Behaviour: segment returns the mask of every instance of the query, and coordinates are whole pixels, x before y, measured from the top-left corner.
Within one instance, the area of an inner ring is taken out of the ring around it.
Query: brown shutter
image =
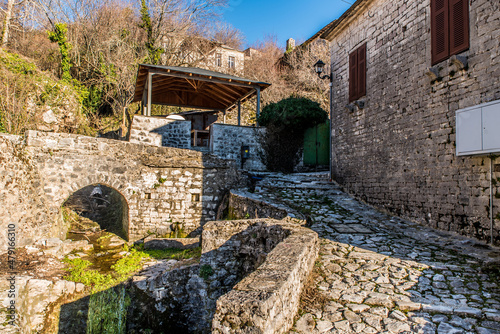
[[[431,39],[432,61],[433,65],[445,59],[449,56],[449,33],[448,29],[449,23],[448,0],[431,0]]]
[[[357,94],[356,99],[358,99],[366,95],[366,43],[364,44],[357,49],[358,53],[357,60],[358,64],[357,69],[357,79],[358,77],[357,84]]]
[[[450,10],[450,55],[456,54],[463,51],[467,50],[469,47],[469,11],[468,0],[449,0]]]
[[[354,50],[349,56],[349,102],[356,100],[357,92],[357,54],[358,56],[357,50]]]

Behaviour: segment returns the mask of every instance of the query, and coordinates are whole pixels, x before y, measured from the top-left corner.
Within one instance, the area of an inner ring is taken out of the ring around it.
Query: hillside
[[[54,78],[51,74],[39,70],[32,60],[0,49],[0,132],[15,134],[22,134],[27,130],[33,129],[47,131],[65,132],[87,134],[93,134],[94,132],[89,125],[89,121],[83,112],[82,104],[87,90],[78,84]]]

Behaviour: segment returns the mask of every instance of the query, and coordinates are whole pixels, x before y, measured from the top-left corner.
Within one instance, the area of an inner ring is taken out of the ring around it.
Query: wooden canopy
[[[145,116],[151,114],[151,104],[155,104],[215,110],[225,111],[252,97],[257,95],[257,115],[260,108],[260,92],[271,85],[270,84],[242,78],[198,68],[178,67],[140,64],[138,71],[133,102],[142,101]]]

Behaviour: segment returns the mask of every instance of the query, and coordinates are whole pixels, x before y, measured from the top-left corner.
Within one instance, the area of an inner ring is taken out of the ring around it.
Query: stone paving
[[[283,203],[309,216],[312,221],[311,228],[317,232],[322,239],[320,255],[315,265],[317,290],[329,300],[321,307],[300,310],[298,319],[291,333],[465,333],[500,333],[500,292],[496,276],[485,270],[485,263],[493,263],[499,259],[500,253],[498,249],[460,236],[430,229],[396,217],[391,217],[355,200],[341,191],[338,186],[327,181],[327,174],[317,174],[271,175],[260,182],[256,189],[256,195],[271,201]]]

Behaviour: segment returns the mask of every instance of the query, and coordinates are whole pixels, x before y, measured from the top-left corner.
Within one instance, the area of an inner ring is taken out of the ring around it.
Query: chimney
[[[294,49],[295,47],[295,40],[291,38],[289,38],[286,42],[286,51],[290,51]]]

